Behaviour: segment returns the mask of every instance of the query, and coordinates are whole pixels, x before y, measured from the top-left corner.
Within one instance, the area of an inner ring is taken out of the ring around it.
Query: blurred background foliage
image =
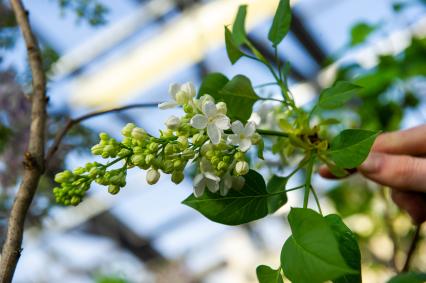
[[[413,37],[410,44],[397,54],[382,53],[379,49],[375,65],[370,67],[348,60],[340,62],[345,53],[367,45],[378,38],[387,36],[383,29],[392,19],[378,23],[358,22],[350,29],[348,43],[321,63],[321,70],[334,66],[336,71],[333,79],[329,80],[328,85],[338,80],[349,80],[363,87],[361,95],[348,103],[348,108],[343,111],[323,114],[341,119],[346,127],[358,127],[371,130],[390,131],[404,127],[404,121],[410,116],[418,125],[426,121],[424,106],[426,94],[426,37]],[[372,278],[386,278],[402,266],[413,232],[409,217],[392,203],[388,190],[355,175],[342,181],[334,182],[325,190],[321,200],[330,205],[328,211],[336,210],[359,237],[365,273],[370,274],[376,272],[385,276]],[[30,120],[30,107],[31,99],[30,86],[31,78],[28,68],[15,69],[13,65],[1,64],[16,48],[17,39],[20,35],[7,1],[0,1],[0,197],[0,243],[4,240],[6,220],[21,173],[22,155],[26,147]],[[43,221],[56,206],[52,198],[53,178],[55,173],[65,168],[68,155],[84,156],[97,139],[96,131],[86,125],[78,125],[68,135],[40,183],[40,187],[28,216],[27,227],[42,226]],[[74,15],[76,27],[84,23],[96,27],[108,24],[107,16],[111,9],[101,1],[91,0],[50,0],[57,4],[63,17]],[[107,235],[123,249],[133,247],[131,234],[139,240],[127,225],[117,224],[116,219],[107,214],[102,216],[102,220],[78,226],[83,231],[103,231],[101,235]],[[160,263],[154,260],[155,268],[147,264],[157,277],[156,281],[124,279],[120,276],[109,276],[109,270],[103,271],[106,275],[89,275],[97,283],[128,282],[172,282],[162,278],[172,278],[187,272],[188,268],[177,261],[165,264],[165,259],[161,257]],[[271,171],[284,171],[287,164],[292,164],[288,157],[293,153],[286,140],[281,140],[278,147],[272,149],[280,158],[272,157],[265,163],[258,164]],[[47,135],[50,143],[57,132],[74,113],[65,103],[58,108],[51,108]],[[41,36],[40,40],[46,72],[51,75],[51,67],[62,55]],[[270,119],[284,121],[289,118],[279,106],[258,108],[263,123],[268,124]],[[414,0],[401,2],[388,1],[396,16],[413,6],[426,5],[426,0]],[[256,224],[243,226],[244,232],[249,234],[258,249],[265,249],[264,240]],[[425,271],[426,242],[421,238],[418,251],[412,266],[414,270]],[[180,282],[222,282],[202,280],[202,275],[182,277]],[[176,1],[177,10],[183,10],[195,4],[190,1]],[[141,253],[155,253],[147,243],[137,242],[137,247],[145,246]],[[119,118],[122,122],[132,120],[131,115],[122,114]],[[202,74],[206,72],[205,66],[201,62],[196,65]],[[282,123],[275,126],[285,130],[288,125]],[[268,93],[269,89],[259,89]],[[223,266],[219,264],[211,270]],[[280,223],[283,218],[278,216]],[[142,213],[151,213],[146,210]]]

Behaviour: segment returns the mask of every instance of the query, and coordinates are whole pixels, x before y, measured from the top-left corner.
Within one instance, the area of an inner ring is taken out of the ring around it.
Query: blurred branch
[[[37,188],[40,177],[44,171],[44,149],[45,145],[46,107],[47,100],[46,93],[46,79],[43,70],[42,60],[36,39],[29,24],[28,13],[20,0],[11,0],[10,2],[17,22],[22,32],[26,44],[29,62],[32,75],[32,82],[33,94],[31,114],[31,122],[28,148],[25,153],[24,166],[24,174],[12,208],[9,219],[6,240],[2,251],[0,267],[0,283],[11,282],[21,251],[21,246],[22,242],[25,218]]]
[[[409,269],[411,262],[413,256],[420,238],[421,224],[417,224],[416,228],[415,229],[414,235],[411,242],[403,268],[402,268],[401,272],[407,272]]]
[[[125,106],[111,109],[102,111],[92,112],[81,116],[74,119],[69,119],[65,126],[62,129],[56,136],[54,140],[52,145],[48,151],[46,155],[46,165],[48,164],[58,149],[63,139],[71,128],[85,120],[106,114],[114,113],[136,108],[144,108],[157,107],[159,103],[142,103],[138,104],[132,104]]]

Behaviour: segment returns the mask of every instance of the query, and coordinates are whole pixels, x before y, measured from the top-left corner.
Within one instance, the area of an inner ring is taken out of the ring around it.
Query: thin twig
[[[45,159],[47,164],[49,163],[54,155],[57,151],[63,139],[71,128],[85,120],[99,116],[112,113],[117,112],[123,111],[136,108],[144,108],[157,107],[159,103],[153,103],[147,103],[133,104],[121,107],[111,109],[107,110],[92,112],[73,119],[69,119],[66,124],[58,134],[56,135],[54,140],[46,155]]]
[[[410,245],[403,268],[402,268],[401,272],[407,272],[409,269],[411,262],[412,259],[418,243],[420,239],[421,224],[418,224],[415,229],[415,232]]]
[[[21,247],[23,235],[25,219],[37,188],[40,177],[44,171],[45,130],[47,117],[46,110],[47,99],[46,94],[46,78],[43,69],[42,61],[36,38],[33,33],[28,18],[28,13],[20,0],[11,0],[10,2],[17,22],[20,28],[27,47],[28,58],[32,76],[32,86],[33,92],[31,114],[31,121],[28,148],[24,155],[24,168],[23,177],[12,207],[9,218],[6,239],[2,251],[0,266],[0,283],[6,283],[11,282],[22,250]]]

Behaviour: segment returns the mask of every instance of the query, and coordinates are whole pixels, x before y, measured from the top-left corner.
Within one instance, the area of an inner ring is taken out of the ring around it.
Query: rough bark
[[[11,0],[10,2],[17,22],[20,28],[27,47],[28,58],[32,75],[32,86],[33,90],[31,114],[31,122],[28,148],[25,153],[23,178],[13,204],[10,214],[8,224],[6,240],[3,246],[0,265],[0,282],[4,283],[12,281],[13,276],[21,251],[21,246],[22,242],[25,218],[37,188],[40,177],[44,171],[44,158],[47,96],[46,98],[46,80],[42,65],[42,61],[36,38],[33,33],[28,20],[28,13],[20,0]]]

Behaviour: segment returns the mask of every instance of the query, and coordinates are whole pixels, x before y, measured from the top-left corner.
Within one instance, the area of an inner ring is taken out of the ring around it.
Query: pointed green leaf
[[[268,38],[272,43],[275,48],[284,38],[288,32],[290,28],[291,20],[291,10],[289,0],[280,0],[279,4],[274,17],[273,22],[268,34]]]
[[[359,129],[348,129],[343,131],[331,141],[330,148],[327,152],[327,154],[331,160],[333,160],[338,167],[347,169],[354,168],[358,166],[366,159],[375,140],[379,133],[377,132]]]
[[[402,273],[397,275],[389,280],[388,283],[422,283],[426,282],[426,273],[408,272],[406,273]]]
[[[346,226],[338,215],[332,214],[326,216],[325,219],[328,224],[333,232],[336,239],[338,243],[339,250],[345,261],[348,266],[359,273],[355,274],[347,274],[332,281],[335,283],[358,283],[362,282],[361,273],[361,256],[358,244],[355,236],[350,229]]]
[[[245,123],[249,118],[252,112],[253,105],[259,98],[255,92],[249,79],[242,75],[237,75],[230,81],[216,94],[211,95],[218,101],[222,101],[226,103],[228,107],[228,111],[227,115],[233,120],[239,120]]]
[[[345,81],[338,81],[336,84],[329,88],[323,90],[320,95],[318,103],[316,108],[327,109],[327,110],[331,109],[335,109],[341,107],[359,91],[361,87]]]
[[[269,193],[266,189],[265,181],[261,175],[254,170],[250,170],[249,173],[244,176],[245,180],[245,186],[239,191],[231,189],[226,196],[222,196],[218,193],[212,193],[207,190],[201,197],[197,198],[192,194],[182,203],[193,208],[212,221],[228,225],[237,225],[247,223],[264,217],[270,213],[268,204],[271,199],[279,195],[283,199],[287,199],[285,192]]]
[[[245,22],[246,15],[247,11],[247,5],[240,5],[233,25],[232,34],[233,38],[236,45],[239,46],[244,43],[246,39]]]
[[[358,23],[351,28],[351,40],[350,45],[353,46],[363,43],[367,38],[376,28],[376,26],[370,25],[366,23]]]
[[[269,193],[276,193],[285,191],[285,189],[288,179],[284,177],[276,176],[278,175],[273,175],[269,181],[268,181],[266,189]],[[287,202],[287,196],[285,192],[282,195],[280,194],[271,197],[268,201],[268,209],[269,213],[273,213]]]
[[[296,208],[292,208],[288,218],[293,235],[288,238],[283,247],[281,254],[281,265],[285,276],[293,282],[301,282],[320,283],[340,277],[346,274],[357,273],[347,265],[340,252],[338,243],[331,228],[323,217],[311,209]]]
[[[208,94],[213,96],[219,92],[226,84],[229,80],[226,76],[220,73],[210,73],[206,76],[205,76],[199,89],[198,93],[198,97],[199,97],[205,94]]]
[[[228,57],[232,64],[235,64],[244,54],[239,48],[234,39],[228,27],[225,27],[225,44]]]
[[[261,265],[256,268],[256,273],[259,283],[283,283],[283,281],[282,277],[280,273],[280,269],[276,270],[275,270],[268,266],[264,265]]]

